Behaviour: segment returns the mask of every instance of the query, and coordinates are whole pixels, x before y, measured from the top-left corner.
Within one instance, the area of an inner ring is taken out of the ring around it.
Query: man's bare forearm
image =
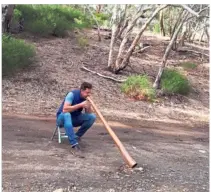
[[[68,105],[64,106],[63,110],[64,114],[66,112],[72,112],[80,108],[82,108],[82,105],[81,104],[78,104],[74,105],[70,105],[66,106]]]

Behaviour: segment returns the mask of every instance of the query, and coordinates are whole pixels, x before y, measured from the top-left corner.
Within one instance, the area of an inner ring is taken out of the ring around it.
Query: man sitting
[[[81,85],[80,89],[76,89],[71,91],[67,94],[57,112],[57,125],[58,125],[65,128],[66,134],[70,143],[72,147],[72,151],[76,152],[80,151],[79,143],[78,142],[80,139],[93,124],[94,123],[96,119],[96,115],[92,113],[90,103],[86,99],[91,93],[92,86],[91,84],[87,82],[83,82]],[[79,130],[75,133],[74,131],[74,127],[77,127],[80,126]],[[85,109],[85,113],[81,113],[83,109]]]

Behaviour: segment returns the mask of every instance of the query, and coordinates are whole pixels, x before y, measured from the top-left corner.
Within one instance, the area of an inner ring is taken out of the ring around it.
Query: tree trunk
[[[178,18],[172,30],[171,31],[170,37],[171,37],[170,39],[172,39],[172,37],[175,31],[177,29],[178,25],[181,20],[182,15],[184,10],[182,10],[181,13],[180,13]]]
[[[166,36],[165,35],[164,23],[163,12],[161,9],[160,14],[159,20],[160,26],[160,31],[162,36]]]
[[[97,5],[96,9],[96,13],[100,13],[103,5],[99,4],[100,5]]]
[[[191,43],[189,42],[194,42],[195,37],[196,33],[194,32],[193,34],[189,35],[191,33],[188,33],[188,42]]]
[[[118,6],[120,5],[115,5],[113,10],[113,14],[112,18],[113,22],[112,29],[112,33],[110,45],[109,55],[108,62],[108,68],[111,69],[112,69],[113,64],[114,66],[113,59],[113,52],[115,43],[117,39],[117,35],[119,32],[120,24],[119,26],[120,22],[118,16],[118,11],[119,7]]]
[[[115,24],[113,24],[112,29],[112,35],[110,44],[110,48],[108,62],[108,67],[111,71],[114,65],[113,58],[113,54],[114,46],[116,42],[117,38],[117,35],[119,31],[119,26]]]
[[[121,36],[124,30],[128,27],[129,19],[126,19],[123,26],[117,36],[117,38],[121,39]]]
[[[160,11],[169,5],[162,5],[155,10],[152,15],[146,22],[142,27],[140,30],[140,31],[136,36],[130,47],[127,52],[125,56],[124,51],[124,44],[125,44],[128,37],[127,36],[128,32],[126,35],[123,40],[125,42],[122,42],[122,48],[120,45],[120,48],[118,56],[114,70],[115,73],[119,73],[118,72],[126,67],[129,61],[130,56],[131,56],[134,49],[136,45],[140,39],[141,36],[149,24],[159,12]],[[133,27],[133,25],[130,25],[128,28],[127,32],[131,30]]]
[[[10,28],[10,23],[12,19],[15,6],[16,5],[9,4],[7,6],[6,4],[3,8],[2,6],[2,31],[3,33],[6,32],[8,33]]]
[[[200,35],[199,42],[200,45],[201,43],[202,42],[205,30],[206,29],[202,29],[202,31]]]
[[[88,6],[87,7],[90,13],[95,21],[97,26],[98,36],[98,41],[101,41],[100,28],[99,24],[97,20]]]
[[[167,47],[161,63],[161,68],[160,66],[159,71],[156,77],[155,81],[153,85],[154,88],[158,89],[160,82],[161,77],[164,69],[166,65],[167,59],[171,50],[172,47],[179,33],[179,32],[181,29],[188,15],[188,12],[186,12],[181,22],[176,30],[173,35],[171,41],[170,41],[168,46]]]
[[[185,45],[184,41],[185,43],[186,35],[187,31],[186,30],[184,31],[183,32],[181,36],[181,38],[179,44],[179,45],[183,47]]]
[[[126,44],[128,41],[128,40],[130,33],[135,25],[138,19],[142,16],[145,11],[146,10],[141,11],[140,9],[137,13],[137,14],[133,19],[129,26],[127,27],[126,32],[121,43],[118,54],[115,65],[114,66],[113,70],[115,73],[119,73],[116,70],[117,67],[122,63],[125,50],[126,50]]]
[[[205,32],[207,36],[208,44],[210,40],[210,36],[208,31],[208,27],[206,27],[205,30]]]

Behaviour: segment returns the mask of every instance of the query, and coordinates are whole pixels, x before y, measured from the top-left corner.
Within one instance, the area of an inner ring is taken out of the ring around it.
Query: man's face
[[[81,90],[81,96],[86,99],[87,97],[91,95],[91,89],[88,89],[88,88],[84,90]]]

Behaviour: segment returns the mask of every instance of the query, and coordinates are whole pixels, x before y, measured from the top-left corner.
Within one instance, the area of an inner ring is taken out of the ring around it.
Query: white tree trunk
[[[168,46],[167,47],[164,55],[162,59],[161,65],[160,67],[154,83],[153,86],[153,87],[157,89],[159,86],[161,77],[164,69],[166,65],[167,59],[171,50],[172,47],[179,33],[179,32],[181,29],[188,15],[188,13],[186,12],[181,22],[176,30],[173,35],[171,41],[170,41]]]
[[[113,22],[112,27],[112,35],[110,44],[110,48],[108,62],[108,68],[111,69],[113,64],[113,60],[114,46],[117,39],[117,35],[119,32],[119,27],[120,29],[119,23],[120,25],[121,19],[119,17],[120,11],[120,7],[121,9],[120,5],[115,5],[113,9],[112,22]]]
[[[153,12],[152,16],[146,21],[146,22],[142,27],[140,30],[140,31],[136,36],[134,40],[128,50],[125,56],[120,54],[124,52],[120,52],[119,57],[120,59],[121,57],[122,62],[120,63],[116,63],[115,69],[115,73],[119,73],[118,72],[126,67],[129,61],[130,56],[131,56],[134,49],[139,40],[140,40],[141,36],[147,27],[157,14],[157,13],[169,5],[163,5],[159,7]],[[130,26],[131,28],[133,27],[131,26]],[[122,47],[124,48],[123,45]],[[125,43],[124,41],[123,43]]]
[[[114,46],[116,42],[117,38],[118,30],[119,32],[119,27],[115,24],[113,24],[112,29],[112,35],[110,44],[110,48],[108,62],[108,68],[111,69],[112,69],[113,63],[114,63],[113,60],[113,56]]]
[[[124,55],[124,53],[126,49],[126,44],[128,41],[129,36],[138,19],[143,15],[144,11],[144,10],[141,11],[140,9],[135,16],[132,21],[127,28],[124,36],[120,46],[117,58],[115,64],[114,69],[113,69],[115,73],[116,68],[118,68],[121,63],[122,63]]]

